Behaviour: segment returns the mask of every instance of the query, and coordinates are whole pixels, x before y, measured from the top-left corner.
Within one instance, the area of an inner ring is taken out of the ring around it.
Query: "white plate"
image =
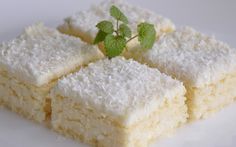
[[[236,22],[235,16],[236,12],[236,1],[234,0],[223,1],[205,0],[157,0],[128,0],[132,3],[151,9],[172,19],[178,26],[189,25],[199,30],[209,34],[214,34],[218,38],[229,43],[232,46],[236,47],[236,28],[235,30]],[[40,0],[36,1],[30,0],[0,0],[0,42],[13,38],[19,34],[24,27],[38,21],[43,21],[46,25],[55,27],[61,22],[63,18],[73,13],[78,10],[86,9],[91,3],[97,3],[102,0],[88,0],[84,1],[74,0]],[[233,104],[209,119],[189,124],[177,130],[177,131],[172,137],[161,139],[151,146],[166,147],[236,147],[236,104]],[[86,147],[87,145],[80,144],[72,140],[63,137],[40,125],[24,119],[6,109],[0,108],[0,147],[73,147]]]

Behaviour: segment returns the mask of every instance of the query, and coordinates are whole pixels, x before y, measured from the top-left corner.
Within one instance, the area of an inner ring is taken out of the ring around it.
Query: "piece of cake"
[[[148,22],[154,25],[157,32],[157,35],[160,35],[164,33],[171,32],[175,29],[175,25],[168,19],[148,10],[135,6],[132,5],[123,0],[106,0],[100,3],[101,4],[91,6],[88,10],[81,11],[65,19],[63,24],[58,27],[59,30],[64,33],[80,37],[83,40],[89,43],[93,43],[93,41],[98,31],[96,27],[95,27],[98,22],[105,20],[110,20],[114,22],[115,25],[114,19],[110,16],[109,11],[110,7],[113,5],[117,6],[128,18],[129,22],[129,25],[132,31],[133,35],[133,36],[137,34],[137,25],[141,22]],[[133,39],[135,40],[130,41],[128,45],[128,48],[132,48],[137,46],[139,43],[138,44],[138,39]],[[100,43],[100,48],[102,48],[102,46]]]
[[[53,90],[51,95],[52,99],[52,125],[55,130],[63,134],[93,145],[94,146],[111,147],[146,147],[150,141],[174,129],[186,121],[187,115],[187,108],[185,102],[185,89],[182,83],[164,74],[160,73],[157,69],[148,67],[132,60],[126,60],[121,57],[117,57],[110,60],[106,59],[92,63],[79,71],[60,80]]]
[[[233,102],[236,97],[236,49],[230,47],[226,44],[206,35],[200,33],[189,27],[184,27],[172,33],[162,36],[152,49],[146,51],[138,50],[129,51],[135,59],[152,67],[156,67],[163,72],[176,78],[183,82],[187,90],[187,101],[189,110],[190,118],[194,119],[198,119],[207,117],[214,112]]]
[[[50,114],[51,109],[50,106],[49,91],[55,84],[58,78],[73,71],[74,71],[80,67],[103,57],[103,55],[98,48],[84,43],[80,39],[62,34],[54,29],[48,28],[40,24],[36,24],[25,29],[25,31],[17,38],[8,42],[0,44],[0,99],[6,106],[30,119],[40,122],[44,121]]]

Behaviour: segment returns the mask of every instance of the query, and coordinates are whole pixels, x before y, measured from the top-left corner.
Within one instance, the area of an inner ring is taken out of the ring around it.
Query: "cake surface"
[[[231,103],[236,96],[234,92],[236,89],[234,88],[236,83],[232,84],[227,83],[233,87],[225,88],[228,89],[224,92],[218,88],[217,91],[208,87],[219,85],[220,82],[225,84],[224,87],[229,87],[224,81],[229,81],[228,78],[232,78],[236,77],[236,49],[231,48],[226,44],[222,42],[217,40],[213,37],[208,36],[198,32],[190,27],[184,27],[172,33],[163,36],[155,43],[153,48],[147,51],[143,51],[139,50],[136,53],[134,49],[131,53],[134,59],[141,61],[140,62],[148,64],[152,67],[156,67],[163,72],[176,78],[181,81],[183,81],[188,91],[192,93],[189,94],[188,102],[191,103],[191,107],[195,107],[197,109],[193,108],[196,114],[198,110],[199,111],[197,107],[201,107],[200,105],[210,105],[207,99],[209,98],[216,103],[218,102],[218,105],[224,105],[224,102]],[[197,116],[192,116],[197,118],[204,117],[205,113],[206,114],[214,109],[218,109],[216,104],[215,107],[208,107],[204,108],[206,112],[203,112]],[[199,96],[199,94],[195,94],[197,88],[199,93],[203,93],[204,89],[212,89],[208,93],[208,95]],[[220,97],[225,98],[225,101],[220,99]],[[192,98],[198,95],[198,98]],[[201,102],[196,99],[201,99]]]
[[[161,67],[165,67],[166,72],[176,73],[176,77],[196,87],[199,87],[213,83],[220,80],[220,79],[224,78],[225,74],[236,72],[236,64],[235,60],[236,56],[236,49],[231,48],[226,44],[222,42],[218,41],[213,37],[208,36],[200,33],[190,27],[186,27],[171,34],[169,34],[160,39],[154,46],[154,47],[142,56],[146,59],[154,64],[160,64]]]
[[[66,77],[60,80],[52,93],[52,125],[56,131],[94,145],[103,146],[110,146],[116,143],[116,146],[130,146],[134,145],[139,146],[146,146],[149,141],[172,129],[185,122],[187,117],[187,110],[184,102],[185,89],[181,82],[174,80],[170,77],[160,73],[157,69],[153,69],[132,60],[126,60],[121,57],[117,57],[110,60],[106,59],[95,62],[77,72]]]
[[[20,36],[13,40],[0,45],[0,68],[7,71],[19,80],[36,86],[41,86],[48,83],[52,80],[61,76],[73,70],[77,67],[84,64],[97,59],[102,58],[102,53],[94,46],[88,45],[76,38],[64,35],[60,33],[56,30],[44,27],[42,24],[39,24],[28,27],[25,30]]]
[[[109,11],[110,7],[113,5],[117,6],[128,18],[130,27],[133,33],[133,34],[137,34],[137,25],[141,22],[148,22],[154,24],[156,30],[158,35],[169,32],[173,31],[175,29],[175,25],[168,19],[156,14],[155,13],[145,9],[135,6],[132,5],[123,0],[110,0],[108,1],[104,1],[97,5],[95,5],[86,10],[78,12],[71,16],[65,19],[63,25],[59,26],[59,30],[64,33],[74,35],[80,37],[84,40],[90,43],[92,43],[98,31],[96,27],[95,27],[97,23],[103,20],[110,20],[114,22],[114,19],[110,16]],[[134,40],[131,43],[135,44]]]
[[[83,43],[80,39],[64,35],[58,32],[57,30],[45,27],[41,24],[36,24],[25,29],[21,35],[15,39],[0,45],[0,102],[2,101],[4,105],[16,112],[21,114],[30,119],[40,122],[42,122],[48,118],[50,118],[51,109],[50,102],[49,93],[51,89],[55,84],[57,79],[62,76],[74,71],[80,67],[87,64],[91,61],[94,61],[103,57],[102,53],[97,49],[99,48]]]

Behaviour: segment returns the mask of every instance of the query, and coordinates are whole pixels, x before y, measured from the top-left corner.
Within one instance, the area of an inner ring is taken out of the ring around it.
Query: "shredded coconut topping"
[[[79,39],[61,34],[56,30],[44,27],[41,23],[27,28],[20,36],[13,40],[6,43],[2,43],[0,46],[0,67],[12,74],[20,80],[24,81],[37,86],[40,86],[47,83],[53,79],[58,77],[76,68],[77,66],[85,64],[90,60],[98,58],[101,58],[101,54],[97,47],[93,47],[84,43]]]
[[[145,9],[135,6],[130,5],[130,4],[123,0],[108,0],[110,1],[105,0],[98,5],[94,5],[90,7],[90,9],[83,11],[78,12],[70,17],[66,18],[64,26],[70,25],[69,26],[89,34],[92,38],[94,38],[97,32],[95,25],[99,22],[103,20],[109,20],[114,21],[114,19],[110,16],[109,12],[110,6],[115,5],[128,17],[129,21],[130,28],[132,29],[132,32],[136,34],[137,23],[138,24],[145,21],[154,24],[157,32],[161,32],[164,30],[174,30],[175,28],[174,24],[168,19],[156,14],[155,13]]]
[[[161,73],[156,69],[147,67],[146,65],[142,65],[135,61],[131,60],[126,60],[120,57],[117,57],[110,60],[106,59],[98,61],[99,62],[92,63],[87,67],[82,69],[76,73],[68,76],[60,80],[59,81],[56,87],[56,91],[63,96],[71,98],[79,101],[84,104],[101,111],[107,114],[111,113],[113,117],[114,116],[119,116],[130,120],[125,120],[129,123],[136,121],[145,115],[147,115],[158,108],[158,104],[165,98],[172,98],[179,94],[184,94],[185,90],[182,84],[178,81],[172,79],[172,78]],[[144,115],[133,115],[137,113]]]
[[[201,87],[218,81],[225,77],[225,75],[230,74],[236,74],[236,50],[230,47],[226,44],[222,42],[218,41],[213,37],[208,36],[200,33],[189,27],[185,27],[167,35],[161,37],[159,41],[154,45],[154,47],[141,55],[140,59],[143,58],[142,60],[147,63],[155,67],[157,67],[162,71],[177,78],[178,79],[183,81],[193,87]]]

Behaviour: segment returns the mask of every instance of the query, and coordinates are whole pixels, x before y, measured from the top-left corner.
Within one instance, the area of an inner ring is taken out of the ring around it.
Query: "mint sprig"
[[[144,22],[137,25],[137,30],[138,34],[133,36],[132,37],[132,32],[129,26],[128,25],[128,18],[122,13],[120,9],[113,5],[110,9],[110,15],[116,20],[116,24],[115,25],[110,21],[104,20],[98,23],[96,26],[99,30],[94,40],[94,44],[99,44],[97,43],[103,42],[104,44],[106,55],[109,59],[110,58],[120,55],[126,47],[127,44],[132,40],[138,37],[138,41],[139,41],[141,46],[143,49],[147,49],[152,48],[153,45],[156,39],[156,32],[154,26],[154,25]]]

